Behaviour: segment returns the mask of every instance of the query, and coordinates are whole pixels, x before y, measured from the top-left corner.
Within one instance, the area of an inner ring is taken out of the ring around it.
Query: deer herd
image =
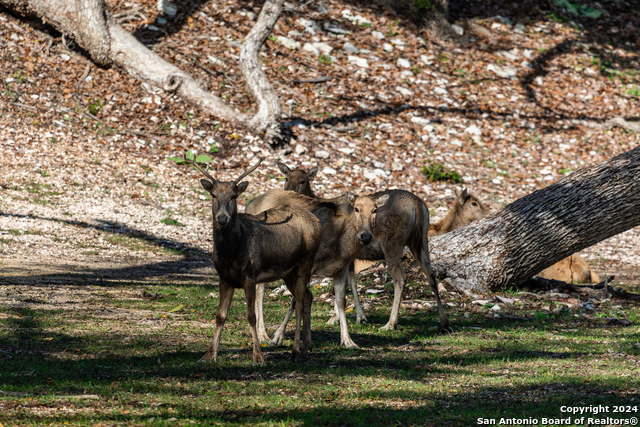
[[[389,330],[397,326],[406,276],[402,266],[403,249],[408,247],[434,293],[438,311],[440,331],[452,332],[451,327],[439,295],[437,282],[429,260],[428,237],[440,235],[466,225],[489,214],[490,209],[466,189],[456,193],[457,199],[445,217],[439,223],[429,224],[429,209],[421,198],[405,190],[386,190],[359,197],[349,192],[335,198],[320,198],[312,191],[311,182],[318,172],[316,167],[307,170],[291,169],[278,161],[277,166],[285,176],[285,189],[267,191],[247,203],[244,214],[238,212],[237,197],[248,188],[248,183],[242,180],[260,165],[262,159],[232,182],[218,181],[197,163],[194,156],[191,162],[206,178],[201,179],[201,185],[212,197],[213,237],[212,261],[219,277],[219,304],[213,341],[201,361],[206,362],[216,361],[221,336],[235,289],[244,289],[253,348],[253,365],[264,365],[261,343],[282,344],[287,324],[295,311],[295,328],[292,359],[305,358],[311,347],[311,308],[313,297],[308,285],[312,276],[331,277],[334,287],[334,315],[328,323],[340,322],[340,345],[349,348],[358,347],[349,334],[346,315],[347,282],[353,295],[357,324],[367,320],[358,295],[355,264],[357,260],[384,261],[394,283],[394,294],[389,321],[380,329]],[[292,297],[289,311],[271,339],[266,330],[263,307],[265,283],[283,280]],[[542,277],[566,281],[598,281],[597,276],[580,255],[573,255],[540,273]]]

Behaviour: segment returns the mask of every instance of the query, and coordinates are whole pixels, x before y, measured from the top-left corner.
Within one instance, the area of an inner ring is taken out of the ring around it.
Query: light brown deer
[[[247,316],[253,341],[253,365],[263,365],[264,361],[256,329],[255,300],[256,284],[283,279],[296,301],[296,326],[292,357],[305,356],[311,347],[310,313],[313,296],[307,287],[321,235],[320,221],[306,209],[287,206],[266,210],[257,216],[237,213],[237,196],[246,190],[248,182],[239,182],[257,167],[260,162],[234,181],[228,182],[218,181],[193,160],[193,165],[209,179],[201,179],[202,187],[212,195],[213,232],[213,248],[211,256],[219,277],[220,303],[216,318],[216,327],[212,344],[200,361],[207,362],[216,361],[220,339],[235,289],[244,289],[247,306]],[[300,345],[301,322],[303,329],[303,341]]]
[[[483,204],[478,198],[468,192],[466,188],[460,192],[456,192],[457,198],[452,207],[441,221],[429,226],[429,237],[441,235],[468,224],[485,216],[490,213],[490,209]],[[585,259],[580,254],[573,254],[539,273],[538,276],[545,278],[567,282],[600,282],[598,274],[593,271]]]
[[[470,194],[465,187],[462,191],[456,191],[456,199],[453,205],[442,220],[434,224],[430,224],[428,233],[429,237],[441,235],[468,224],[474,221],[482,218],[490,213],[490,209],[475,196]]]
[[[404,246],[408,246],[427,279],[436,299],[439,315],[439,326],[442,331],[452,331],[451,327],[439,295],[436,279],[430,264],[428,245],[429,211],[423,200],[406,190],[388,190],[356,198],[353,206],[359,230],[358,237],[365,246],[357,253],[356,258],[371,261],[384,260],[394,282],[394,298],[389,322],[380,329],[387,330],[397,327],[399,312],[406,276],[402,267],[402,253]],[[355,274],[352,266],[349,274]]]
[[[277,164],[280,170],[285,176],[285,183],[284,190],[293,191],[313,198],[317,198],[311,186],[311,182],[318,172],[318,167],[313,167],[306,171],[300,168],[292,169],[282,163],[278,162]],[[354,274],[348,274],[347,279],[354,298],[354,303],[356,315],[356,323],[360,324],[367,321],[366,316],[362,307],[357,290],[357,284]],[[258,322],[258,330],[261,340],[267,340],[265,327]],[[328,321],[329,324],[333,324],[339,320],[339,311],[336,304],[333,316]],[[264,334],[260,331],[263,330]]]
[[[285,176],[285,185],[284,190],[292,191],[313,198],[316,196],[311,187],[311,183],[318,171],[318,167],[313,167],[306,171],[299,169],[291,169],[281,162],[277,162],[277,165],[280,170]]]
[[[289,191],[279,190],[271,190],[257,197],[245,206],[245,212],[253,214],[279,206],[293,206],[304,209],[316,216],[320,221],[322,233],[313,266],[312,274],[317,276],[332,277],[334,282],[334,289],[338,306],[337,311],[340,327],[340,335],[341,345],[350,348],[358,347],[349,336],[344,306],[346,283],[348,279],[348,268],[355,255],[362,246],[356,235],[358,229],[354,219],[352,203],[353,195],[344,195],[334,199],[321,199],[309,197]],[[261,340],[269,340],[263,320],[263,302],[264,288],[259,286],[256,301],[258,332]],[[283,322],[274,334],[271,344],[280,345],[284,336],[284,331],[291,314],[291,308]],[[291,305],[297,307],[298,301]]]

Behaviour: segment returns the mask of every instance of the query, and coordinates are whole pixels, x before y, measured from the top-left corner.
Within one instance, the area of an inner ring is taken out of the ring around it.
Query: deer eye
[[[360,211],[360,209],[356,207],[354,207],[354,211],[357,213],[361,212]]]
[[[373,209],[372,213],[375,214],[376,214],[378,209],[376,208],[374,209]]]
[[[472,206],[476,207],[479,205],[475,202],[472,202]]]

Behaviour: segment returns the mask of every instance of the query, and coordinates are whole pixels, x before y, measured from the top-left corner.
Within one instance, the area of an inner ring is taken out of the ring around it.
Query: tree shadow
[[[6,274],[0,277],[0,284],[37,283],[41,284],[54,283],[72,283],[83,282],[87,284],[101,284],[106,285],[109,281],[128,280],[135,280],[147,278],[169,276],[174,280],[178,278],[175,274],[193,279],[211,277],[210,271],[202,273],[201,269],[212,265],[208,252],[204,251],[200,248],[186,243],[159,238],[146,231],[133,228],[117,222],[99,219],[92,223],[84,221],[46,217],[30,214],[16,214],[0,211],[0,217],[8,217],[30,219],[55,222],[81,228],[98,230],[113,236],[123,236],[156,248],[161,248],[169,252],[181,255],[180,259],[116,268],[93,268],[85,266],[80,271],[76,266],[60,263],[55,264],[58,272],[41,274],[20,274],[21,268],[14,268],[17,274],[10,275],[8,266],[1,270]]]

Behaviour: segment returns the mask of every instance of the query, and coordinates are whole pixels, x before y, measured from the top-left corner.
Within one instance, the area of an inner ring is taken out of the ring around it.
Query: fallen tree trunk
[[[273,29],[283,7],[284,0],[267,0],[254,26],[245,39],[241,48],[239,67],[256,101],[258,111],[254,114],[242,113],[226,104],[223,100],[201,87],[192,76],[162,59],[110,18],[103,0],[0,0],[0,5],[25,16],[36,16],[62,33],[74,39],[91,57],[98,65],[114,65],[140,80],[161,88],[167,92],[174,93],[205,113],[230,122],[260,136],[271,145],[278,143],[283,136],[280,120],[282,113],[280,101],[276,92],[268,80],[260,65],[258,52]]]
[[[605,162],[578,170],[560,181],[524,197],[495,213],[449,233],[430,239],[430,250],[433,268],[437,275],[462,291],[474,293],[484,293],[522,284],[540,271],[576,252],[640,224],[640,146]]]

